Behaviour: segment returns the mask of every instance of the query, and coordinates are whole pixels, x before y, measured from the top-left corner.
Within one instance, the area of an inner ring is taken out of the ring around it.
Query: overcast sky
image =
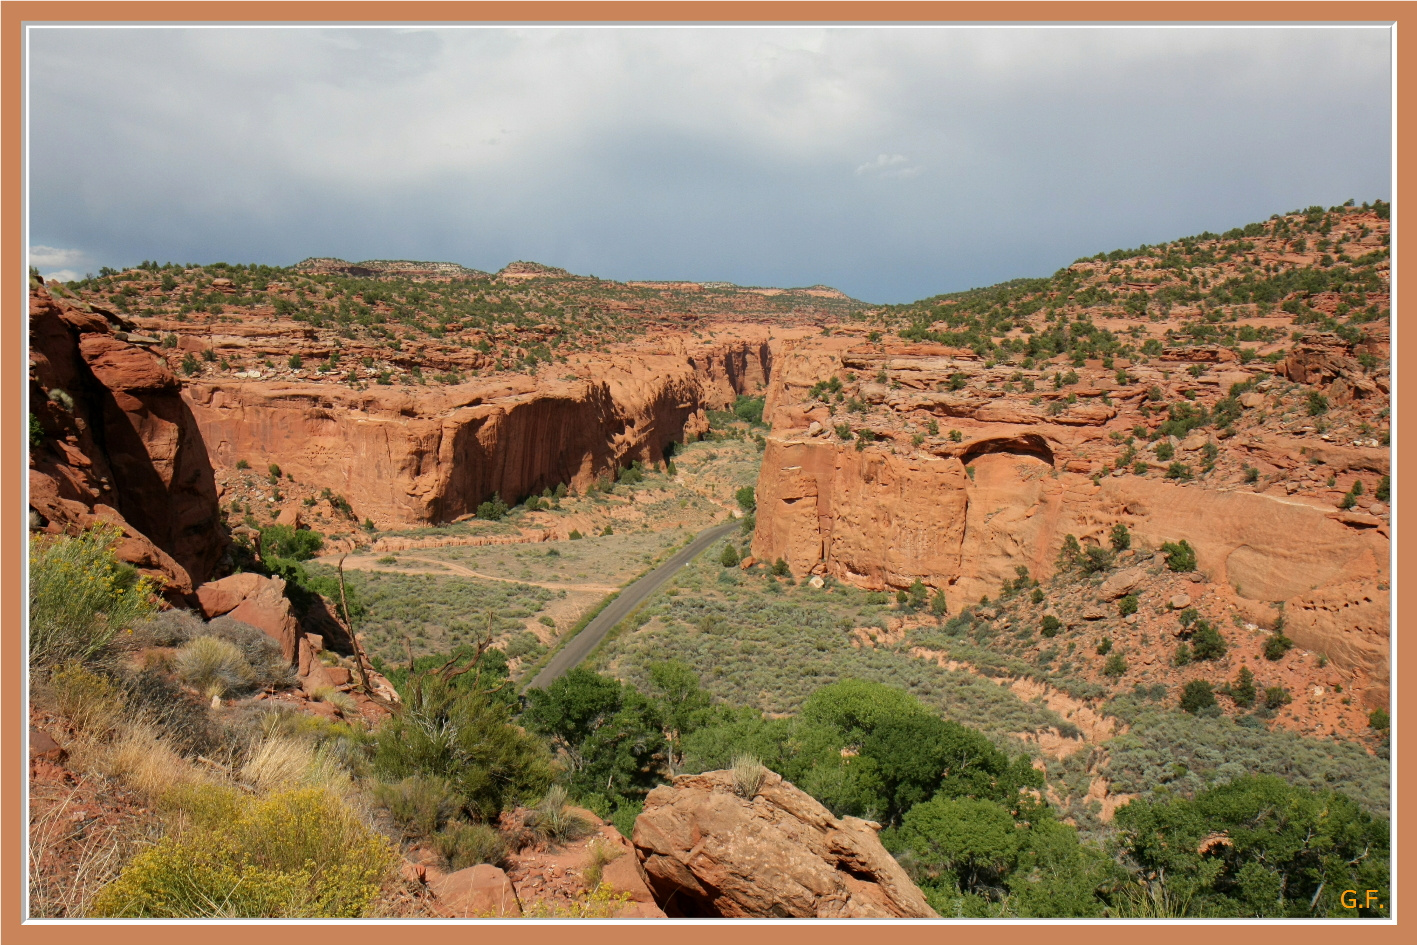
[[[533,260],[607,278],[723,280],[748,285],[831,285],[868,302],[899,302],[1022,276],[1045,275],[1083,255],[1238,225],[1298,207],[1391,197],[1391,56],[1387,29],[819,29],[63,29],[30,31],[30,241],[33,265],[64,278],[141,261],[293,263],[308,256],[447,260],[494,272],[513,259]]]

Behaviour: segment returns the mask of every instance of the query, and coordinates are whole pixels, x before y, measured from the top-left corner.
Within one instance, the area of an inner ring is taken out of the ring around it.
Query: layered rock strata
[[[445,522],[470,513],[495,493],[510,503],[563,483],[578,490],[632,462],[659,463],[674,445],[707,430],[706,410],[729,406],[737,394],[762,388],[772,368],[766,332],[758,340],[629,354],[587,362],[572,379],[522,377],[439,388],[400,389],[375,387],[360,391],[331,384],[222,380],[195,380],[186,389],[193,414],[216,464],[230,468],[243,459],[259,470],[274,462],[298,483],[318,483],[345,496],[359,519],[371,519],[379,526]]]

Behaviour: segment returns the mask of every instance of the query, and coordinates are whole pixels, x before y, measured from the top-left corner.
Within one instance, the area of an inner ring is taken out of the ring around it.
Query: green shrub
[[[1113,652],[1108,658],[1103,671],[1105,675],[1115,678],[1124,675],[1127,670],[1127,664],[1125,659],[1120,652]]]
[[[1174,456],[1174,448],[1168,440],[1158,445],[1155,452],[1158,460],[1162,462],[1168,462],[1172,460]]]
[[[1369,714],[1368,719],[1370,727],[1376,730],[1385,731],[1390,727],[1390,716],[1387,710],[1382,708],[1373,709]]]
[[[1056,636],[1062,626],[1062,622],[1055,616],[1050,614],[1043,616],[1041,623],[1041,631],[1042,636],[1050,638]]]
[[[1265,694],[1265,705],[1267,709],[1276,710],[1292,702],[1292,697],[1286,688],[1279,686],[1266,687]]]
[[[476,518],[492,521],[500,521],[510,509],[498,494],[494,493],[492,498],[481,503],[476,508]]]
[[[1091,574],[1100,573],[1111,567],[1115,558],[1112,552],[1099,546],[1089,546],[1080,560],[1081,567],[1084,574]]]
[[[1203,620],[1198,620],[1192,633],[1191,644],[1193,654],[1195,659],[1204,661],[1221,659],[1227,651],[1227,643],[1219,632],[1210,622]]]
[[[1162,550],[1167,556],[1167,566],[1170,571],[1181,573],[1194,571],[1196,567],[1196,558],[1194,550],[1185,539],[1175,543],[1169,542],[1163,543]]]
[[[1325,395],[1317,391],[1310,391],[1307,400],[1307,411],[1310,416],[1318,416],[1327,412],[1329,408],[1329,402]]]
[[[1275,777],[1241,777],[1197,794],[1195,798],[1139,799],[1119,810],[1116,819],[1122,850],[1191,917],[1387,917],[1391,908],[1378,909],[1357,895],[1358,909],[1345,905],[1344,889],[1376,890],[1384,906],[1389,905],[1389,820],[1371,815],[1345,796],[1326,789],[1313,791],[1291,785]]]
[[[1294,646],[1293,641],[1280,631],[1276,631],[1265,638],[1263,646],[1263,653],[1266,659],[1272,661],[1279,661]]]
[[[1192,680],[1185,685],[1179,706],[1185,711],[1191,714],[1195,714],[1201,711],[1215,706],[1216,702],[1211,684],[1203,680]]]
[[[75,537],[38,535],[30,539],[29,621],[30,667],[52,667],[71,661],[86,662],[104,656],[117,633],[129,630],[133,624],[155,613],[157,608],[150,583],[140,577],[135,569],[117,560],[113,552],[120,535],[117,529],[108,525],[89,530]]]
[[[740,562],[739,556],[734,546],[730,543],[725,545],[720,557],[720,563],[722,567],[727,568],[736,567]]]
[[[323,545],[323,538],[320,533],[305,529],[299,529],[286,525],[271,525],[260,531],[261,554],[263,558],[281,558],[302,561],[315,557]],[[278,469],[273,463],[272,468]]]
[[[1124,523],[1118,522],[1113,527],[1110,533],[1110,542],[1112,550],[1118,553],[1130,549],[1131,545],[1131,536],[1127,527]]]
[[[943,586],[936,589],[935,593],[931,596],[930,605],[931,613],[937,617],[945,615],[948,611],[948,602]]]
[[[1189,645],[1183,641],[1176,646],[1172,661],[1174,666],[1181,667],[1188,665],[1192,662],[1192,654]]]
[[[1165,478],[1186,481],[1192,479],[1193,475],[1189,466],[1178,461],[1173,462],[1169,465],[1165,474]]]
[[[501,833],[493,827],[485,824],[470,824],[462,823],[451,825],[432,839],[434,847],[447,863],[448,869],[454,871],[485,863],[500,867],[504,865],[507,853],[507,845]]]
[[[1245,709],[1252,706],[1257,696],[1257,691],[1253,674],[1247,667],[1242,665],[1233,684],[1229,687],[1229,694],[1234,704]]]
[[[1126,616],[1134,614],[1138,611],[1139,603],[1136,594],[1129,594],[1122,597],[1118,602],[1118,608],[1120,616]]]
[[[376,804],[385,810],[406,838],[430,838],[461,809],[460,798],[444,778],[414,775],[394,784],[377,784],[372,791]]]
[[[198,788],[182,806],[192,825],[184,831],[167,836],[154,847],[137,855],[95,900],[91,914],[97,917],[163,918],[352,918],[364,915],[398,858],[386,841],[364,825],[344,803],[319,789],[290,790],[260,801],[218,788]]]
[[[376,734],[373,758],[374,772],[382,779],[390,782],[416,776],[444,778],[459,795],[461,808],[478,821],[494,818],[499,811],[542,791],[551,779],[550,755],[541,741],[510,722],[505,704],[493,699],[479,689],[462,689],[431,675],[422,677],[419,692],[408,691],[402,710],[386,721]]]
[[[1104,637],[1097,642],[1096,651],[1098,655],[1107,655],[1111,650],[1114,642],[1108,637]]]
[[[744,486],[735,491],[735,498],[740,507],[746,512],[751,512],[756,510],[756,496],[754,486]]]

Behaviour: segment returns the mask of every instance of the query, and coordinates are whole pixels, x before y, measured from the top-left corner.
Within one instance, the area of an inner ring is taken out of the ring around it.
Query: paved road
[[[708,546],[740,525],[737,519],[703,531],[687,546],[676,553],[666,562],[625,589],[563,648],[553,658],[530,683],[528,688],[545,688],[588,656],[610,630]]]

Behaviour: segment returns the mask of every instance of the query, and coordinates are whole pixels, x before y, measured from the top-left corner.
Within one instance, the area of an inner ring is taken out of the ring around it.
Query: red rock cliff
[[[117,318],[54,298],[43,286],[36,286],[30,296],[30,409],[44,433],[30,454],[29,501],[35,525],[55,533],[107,521],[119,525],[125,538],[117,551],[121,558],[160,580],[169,591],[183,596],[209,577],[225,549],[226,535],[219,523],[216,489],[205,446],[178,382],[164,362],[140,346],[127,342]]]
[[[764,330],[760,338],[718,345],[676,346],[578,362],[570,380],[545,375],[437,388],[372,388],[362,391],[330,384],[234,380],[192,381],[185,393],[216,464],[229,467],[244,459],[260,470],[273,461],[298,481],[328,486],[346,496],[360,519],[371,518],[381,526],[449,521],[470,512],[495,493],[510,502],[562,483],[581,489],[618,466],[661,461],[670,445],[707,429],[705,410],[728,406],[737,393],[760,389],[771,370],[771,355]]]

